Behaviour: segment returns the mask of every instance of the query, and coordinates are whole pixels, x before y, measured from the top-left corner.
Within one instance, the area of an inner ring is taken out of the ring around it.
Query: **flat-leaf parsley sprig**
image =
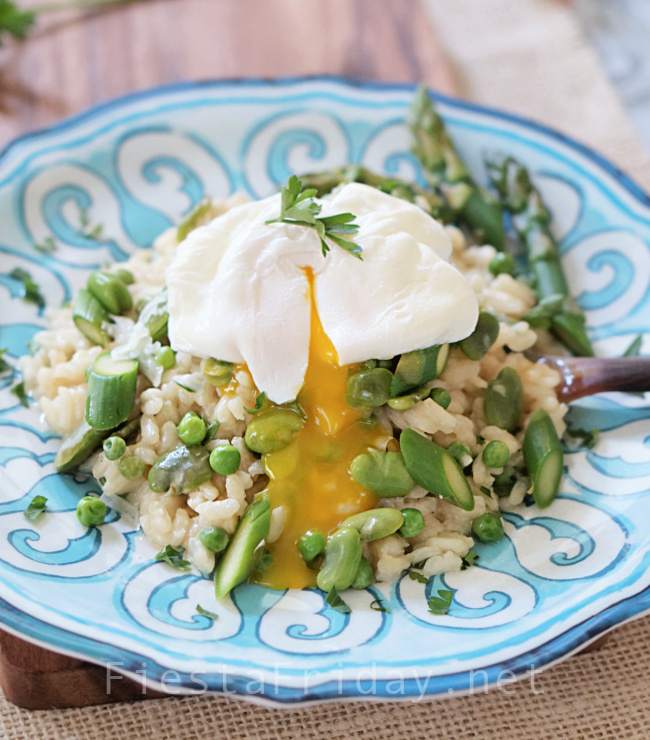
[[[322,253],[325,257],[331,248],[326,240],[330,240],[355,257],[361,259],[362,248],[357,244],[342,237],[357,233],[359,229],[358,224],[351,223],[357,218],[351,213],[343,213],[319,218],[322,206],[314,200],[318,190],[311,188],[303,189],[302,181],[295,175],[291,175],[286,186],[282,188],[281,197],[281,212],[278,218],[266,221],[267,224],[281,222],[298,224],[315,228],[321,241]]]

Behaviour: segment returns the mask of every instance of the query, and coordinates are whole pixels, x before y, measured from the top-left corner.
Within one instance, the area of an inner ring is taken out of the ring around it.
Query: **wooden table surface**
[[[453,92],[452,76],[437,43],[432,24],[420,0],[146,0],[102,10],[55,12],[42,16],[25,42],[7,41],[0,51],[0,148],[21,134],[40,129],[88,107],[137,90],[186,80],[249,77],[265,77],[331,74],[369,80],[424,82],[444,92]],[[8,699],[22,707],[85,706],[89,704],[143,698],[140,686],[125,680],[107,697],[104,669],[43,650],[0,631],[0,683]],[[147,699],[157,695],[149,690]]]
[[[52,12],[41,16],[26,42],[7,41],[0,51],[0,147],[19,134],[38,129],[95,104],[137,90],[184,80],[219,78],[289,76],[323,74],[389,81],[422,81],[447,93],[453,90],[453,81],[436,41],[434,30],[421,0],[144,0],[128,5],[115,5],[105,10]],[[19,0],[25,7],[35,0]]]

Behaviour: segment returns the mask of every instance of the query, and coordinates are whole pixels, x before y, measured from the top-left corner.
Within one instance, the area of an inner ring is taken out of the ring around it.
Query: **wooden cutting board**
[[[188,79],[289,76],[323,74],[397,82],[423,82],[443,92],[454,93],[453,76],[421,0],[246,0],[150,0],[104,11],[51,13],[39,20],[27,42],[6,44],[0,51],[0,148],[14,137],[48,125],[89,106],[140,89]],[[30,709],[75,707],[164,696],[127,679],[111,680],[108,694],[106,668],[47,651],[0,631],[0,686],[11,703]]]
[[[0,148],[14,137],[48,125],[93,104],[143,88],[190,79],[291,76],[313,74],[332,74],[361,79],[400,82],[424,82],[444,93],[457,92],[451,67],[420,0],[210,0],[151,0],[107,11],[52,13],[39,22],[30,40],[22,44],[9,43],[0,50]],[[169,696],[149,690],[126,678],[111,680],[108,691],[106,668],[37,647],[0,630],[0,684],[9,702],[28,709],[62,708]],[[602,644],[603,638],[589,648]]]

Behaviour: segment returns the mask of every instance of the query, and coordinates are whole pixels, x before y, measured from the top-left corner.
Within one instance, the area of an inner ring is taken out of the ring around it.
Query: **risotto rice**
[[[473,545],[472,522],[484,513],[510,509],[522,502],[531,485],[524,473],[522,442],[527,421],[538,407],[548,412],[559,436],[563,435],[566,406],[558,402],[555,391],[560,379],[555,369],[529,361],[522,353],[548,337],[546,332],[531,328],[522,318],[537,304],[532,288],[508,274],[492,275],[487,267],[497,251],[491,246],[469,246],[461,230],[450,226],[446,228],[453,245],[452,261],[469,280],[481,307],[501,317],[498,337],[481,361],[471,361],[457,348],[452,348],[446,368],[428,387],[446,389],[452,399],[446,409],[428,397],[403,412],[384,405],[375,411],[389,438],[401,430],[413,428],[446,449],[455,441],[468,445],[473,459],[470,470],[465,470],[474,499],[473,511],[466,511],[417,486],[402,498],[382,499],[379,506],[418,509],[424,516],[424,529],[410,540],[396,534],[364,544],[364,555],[372,564],[377,581],[393,582],[407,569],[416,568],[426,576],[459,570]],[[220,424],[216,438],[206,444],[209,450],[225,444],[233,445],[242,456],[238,471],[226,476],[216,474],[187,494],[152,492],[145,477],[136,482],[121,476],[118,460],[108,460],[101,449],[84,466],[100,483],[105,494],[123,497],[138,510],[143,533],[157,547],[171,546],[184,549],[185,556],[201,573],[210,574],[215,566],[215,553],[203,545],[198,535],[206,526],[221,527],[230,535],[255,494],[265,488],[267,480],[262,462],[244,443],[244,436],[258,393],[246,368],[237,369],[234,383],[224,390],[207,383],[203,371],[205,360],[178,351],[174,368],[164,370],[159,386],[154,388],[144,375],[138,375],[135,409],[140,413],[139,433],[127,446],[126,455],[135,455],[148,467],[180,443],[177,426],[187,411]],[[91,344],[72,322],[72,308],[49,309],[50,328],[35,336],[36,352],[19,360],[26,388],[37,401],[49,427],[65,438],[84,420],[87,393],[86,372],[103,349]],[[485,422],[482,400],[489,383],[505,366],[518,371],[524,386],[524,403],[521,430],[513,434]],[[177,229],[169,229],[156,240],[152,250],[140,250],[124,265],[136,279],[128,288],[134,305],[159,293],[165,284],[165,273],[177,247]],[[506,472],[517,470],[516,480],[506,493],[495,491],[495,480],[505,469],[485,467],[481,452],[494,439],[504,443],[510,454]],[[134,309],[112,325],[108,349],[125,344],[137,316]],[[239,195],[226,200],[214,200],[197,224],[206,223],[244,200]],[[279,506],[273,510],[267,542],[273,543],[281,534],[287,512]]]

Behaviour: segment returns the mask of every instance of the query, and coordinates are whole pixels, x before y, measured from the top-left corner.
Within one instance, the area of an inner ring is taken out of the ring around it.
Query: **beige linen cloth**
[[[179,740],[232,737],[242,740],[265,738],[355,738],[428,740],[432,738],[478,738],[523,739],[606,738],[647,740],[650,736],[650,708],[648,704],[648,676],[650,672],[650,618],[618,628],[603,647],[592,653],[576,656],[536,677],[532,687],[529,680],[481,694],[435,702],[407,703],[340,702],[290,711],[261,708],[242,702],[212,696],[156,700],[129,705],[111,705],[82,709],[30,712],[0,702],[0,735],[4,740],[80,738],[84,740],[164,738]],[[425,0],[441,39],[452,60],[458,88],[463,97],[502,107],[550,124],[574,136],[608,156],[646,188],[650,188],[650,169],[646,153],[635,135],[612,88],[566,7],[548,0]]]

